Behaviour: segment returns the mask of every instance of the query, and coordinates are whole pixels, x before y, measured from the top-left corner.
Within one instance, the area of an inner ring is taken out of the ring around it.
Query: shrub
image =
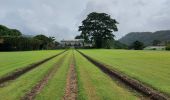
[[[166,50],[170,50],[170,44],[166,46]]]

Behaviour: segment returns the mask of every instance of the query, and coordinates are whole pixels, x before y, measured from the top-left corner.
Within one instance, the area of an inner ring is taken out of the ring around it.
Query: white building
[[[166,46],[147,46],[149,47],[145,47],[144,50],[165,50]]]
[[[61,40],[61,43],[62,47],[83,47],[84,45],[84,39],[75,39],[73,40]]]

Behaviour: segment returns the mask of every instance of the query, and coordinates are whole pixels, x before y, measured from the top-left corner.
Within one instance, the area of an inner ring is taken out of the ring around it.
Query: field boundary
[[[72,50],[72,55],[70,61],[71,59],[69,66],[70,67],[68,72],[67,75],[67,80],[66,84],[65,93],[63,99],[64,100],[77,100],[78,86],[77,75],[75,67],[75,58],[74,53]]]
[[[124,73],[119,72],[116,70],[110,69],[107,67],[108,65],[103,64],[86,55],[78,50],[77,51],[89,61],[95,65],[99,68],[105,73],[111,77],[113,77],[119,80],[126,85],[139,92],[145,95],[149,98],[155,100],[167,100],[170,98],[167,95],[163,94],[158,91],[153,89],[154,88],[149,87],[146,85],[132,78],[128,77],[129,76],[122,74]]]
[[[22,100],[33,100],[37,94],[41,91],[48,82],[54,75],[57,71],[59,67],[63,64],[65,57],[69,54],[66,54],[60,58],[52,67],[52,68],[49,69],[47,73],[46,73],[42,79],[39,80],[41,81],[38,81],[36,85],[30,90],[32,91],[28,91],[21,99]]]
[[[23,68],[19,69],[15,70],[17,71],[12,72],[5,76],[1,77],[0,78],[0,85],[3,86],[2,84],[8,81],[13,80],[14,80],[25,73],[31,70],[44,63],[50,60],[55,57],[60,55],[67,51],[68,50],[65,50],[57,54],[50,57],[46,58],[43,60],[39,61],[35,63],[33,63]]]

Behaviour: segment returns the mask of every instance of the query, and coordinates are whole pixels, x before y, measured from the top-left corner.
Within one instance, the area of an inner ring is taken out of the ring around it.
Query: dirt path
[[[60,53],[53,56],[52,56],[40,61],[29,65],[24,68],[16,70],[16,71],[10,73],[6,76],[2,77],[0,77],[0,84],[1,88],[3,86],[5,86],[5,85],[8,81],[17,79],[19,77],[25,73],[26,73],[31,70],[46,62],[57,56],[58,56],[65,52],[66,51],[64,51]]]
[[[77,98],[78,87],[77,82],[77,76],[75,68],[75,62],[74,53],[71,59],[69,71],[67,75],[67,81],[66,85],[65,94],[63,98],[63,100],[76,100]]]
[[[32,88],[32,90],[27,93],[26,94],[25,96],[20,99],[23,100],[33,100],[35,97],[43,88],[54,75],[57,71],[59,67],[63,64],[66,54],[61,58],[60,57],[59,61],[57,61],[54,65],[42,79]]]
[[[136,80],[130,77],[129,77],[126,75],[117,71],[117,70],[110,69],[109,70],[108,65],[103,64],[86,55],[81,52],[77,50],[78,52],[88,60],[95,65],[105,73],[111,77],[118,80],[120,83],[124,84],[132,89],[133,89],[140,93],[140,94],[144,94],[142,95],[147,96],[147,98],[155,100],[169,100],[170,98],[164,94],[163,94],[156,90]]]

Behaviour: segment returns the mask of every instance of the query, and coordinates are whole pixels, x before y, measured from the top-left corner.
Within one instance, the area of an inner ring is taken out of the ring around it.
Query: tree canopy
[[[80,35],[77,35],[76,37],[75,35],[75,39],[82,39],[84,38]]]
[[[39,35],[28,37],[27,37],[23,35],[22,34],[19,30],[15,29],[10,29],[5,26],[1,25],[0,26],[0,51],[4,51],[19,50],[32,50],[49,49],[55,49],[59,44],[55,39],[54,37],[48,37],[44,35],[41,34]]]
[[[0,36],[21,36],[22,34],[19,30],[15,29],[10,29],[5,26],[1,25],[0,26]]]
[[[106,45],[104,44],[109,42],[107,41],[114,40],[114,35],[111,33],[114,31],[118,31],[118,29],[116,25],[117,24],[119,23],[114,19],[111,18],[110,15],[109,15],[105,13],[101,13],[93,12],[89,14],[86,19],[82,21],[82,25],[80,26],[79,27],[79,31],[81,31],[81,35],[85,41],[86,42],[91,42],[96,48],[100,48],[104,45]]]

